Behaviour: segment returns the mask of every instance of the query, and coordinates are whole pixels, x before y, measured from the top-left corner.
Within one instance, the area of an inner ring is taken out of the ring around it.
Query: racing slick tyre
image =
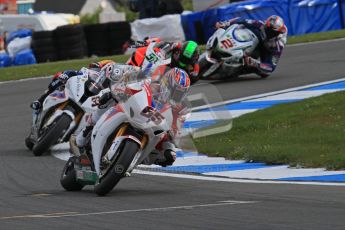
[[[55,53],[47,53],[43,54],[35,53],[35,56],[38,63],[46,62],[50,62],[58,60],[57,54]]]
[[[131,140],[126,140],[123,145],[122,149],[119,155],[115,160],[115,161],[110,164],[109,168],[104,176],[99,179],[94,188],[95,193],[100,196],[103,196],[110,192],[124,176],[126,172],[133,160],[136,154],[139,150],[139,144]]]
[[[76,179],[76,172],[74,166],[76,162],[77,158],[76,156],[72,156],[74,157],[70,157],[63,169],[60,179],[60,183],[65,190],[68,191],[80,191],[85,186],[80,184],[79,184]]]
[[[34,145],[33,150],[33,154],[36,156],[40,156],[47,151],[48,151],[51,146],[55,144],[64,132],[68,129],[70,124],[72,121],[71,117],[66,114],[62,114],[61,116],[54,120],[50,126],[45,130],[43,132],[38,139],[37,143]]]
[[[55,40],[54,42],[53,38],[48,38],[44,39],[40,39],[32,40],[31,47],[36,49],[40,49],[42,47],[51,47],[55,48]]]
[[[35,40],[48,39],[52,39],[54,35],[54,32],[52,31],[34,31],[32,35],[32,39]]]
[[[109,42],[110,53],[113,54],[122,54],[123,52],[123,46],[127,41],[131,40],[131,28],[129,23],[127,22],[110,22],[109,24],[108,22],[109,32],[109,36],[110,44]]]
[[[54,32],[55,38],[58,40],[62,40],[66,37],[78,35],[84,34],[83,28],[81,25],[77,24],[75,25],[67,25],[61,26],[56,28]]]

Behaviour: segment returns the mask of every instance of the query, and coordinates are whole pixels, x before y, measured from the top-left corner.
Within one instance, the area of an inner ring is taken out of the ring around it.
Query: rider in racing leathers
[[[184,100],[190,85],[190,80],[187,73],[181,69],[174,68],[166,73],[161,80],[157,76],[156,80],[148,79],[144,80],[150,82],[150,86],[152,91],[153,99],[155,103],[154,107],[157,109],[162,108],[165,104],[170,103],[172,107],[173,115],[173,123],[170,135],[166,135],[156,147],[156,150],[152,152],[148,158],[144,160],[143,164],[157,164],[163,166],[172,165],[176,158],[175,146],[172,141],[174,137],[184,121],[184,117],[187,111],[182,102]],[[72,154],[77,155],[85,154],[85,148],[90,137],[93,127],[102,114],[111,107],[115,105],[125,93],[129,89],[126,84],[124,88],[121,80],[118,84],[114,84],[115,87],[119,86],[120,90],[116,89],[116,96],[114,97],[112,93],[104,94],[99,101],[99,110],[92,114],[89,120],[89,125],[80,133],[76,137],[72,135],[70,142],[70,146]],[[142,71],[138,69],[128,69],[129,67],[125,65],[119,66],[113,68],[120,68],[124,70],[119,71],[120,75],[126,76],[126,81],[131,81],[136,80],[139,78],[145,78],[145,77]],[[115,74],[117,78],[121,77],[117,74]]]
[[[218,28],[223,28],[225,29],[234,24],[238,24],[243,25],[250,30],[256,35],[259,40],[259,45],[255,48],[259,53],[259,59],[256,59],[247,55],[244,57],[244,61],[247,67],[242,74],[254,72],[262,77],[268,77],[275,69],[278,63],[283,51],[285,45],[287,40],[287,29],[282,18],[276,15],[272,15],[263,22],[262,21],[236,18],[223,22],[217,22],[215,26]]]
[[[47,96],[57,89],[65,84],[69,78],[79,75],[83,75],[83,71],[69,70],[61,72],[57,72],[53,77],[51,81],[48,86],[48,88],[38,99],[31,103],[30,107],[38,112],[41,108],[43,103]],[[90,63],[89,66],[88,73],[91,78],[96,81],[98,77],[98,73],[103,66],[109,63],[110,63],[114,62],[110,60],[102,60],[104,61]]]
[[[176,149],[174,141],[182,127],[185,120],[190,111],[187,106],[187,99],[186,97],[190,87],[191,82],[189,76],[184,70],[177,68],[172,68],[159,78],[152,77],[151,80],[150,87],[153,95],[154,107],[159,110],[169,107],[172,109],[173,121],[171,131],[157,144],[156,149],[141,163],[146,164],[157,164],[165,167],[173,164],[176,159]]]
[[[76,135],[72,135],[70,139],[70,147],[72,154],[79,155],[85,151],[84,147],[86,146],[89,139],[94,126],[101,116],[105,112],[112,106],[116,103],[116,99],[112,98],[111,92],[107,92],[102,95],[99,99],[98,104],[98,109],[92,113],[90,113],[87,119],[87,125],[81,132]],[[101,67],[99,74],[99,82],[107,82],[106,87],[110,87],[110,83],[119,81],[125,75],[138,75],[140,71],[139,67],[123,64],[118,64],[114,62],[111,62]],[[106,84],[100,83],[104,86]]]
[[[199,48],[197,43],[193,41],[177,42],[168,42],[162,41],[158,38],[150,38],[143,41],[139,41],[135,42],[139,47],[137,51],[133,53],[127,64],[137,66],[141,66],[145,58],[147,58],[145,55],[148,45],[152,42],[156,42],[154,49],[156,51],[162,51],[167,57],[171,57],[171,62],[168,67],[172,68],[176,67],[185,70],[188,74],[192,83],[196,82],[198,80],[200,67],[199,66],[198,61],[200,53]]]

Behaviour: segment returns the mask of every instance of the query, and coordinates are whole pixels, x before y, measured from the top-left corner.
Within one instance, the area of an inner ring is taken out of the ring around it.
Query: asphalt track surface
[[[37,80],[0,84],[0,186],[0,229],[122,229],[281,229],[302,229],[344,229],[345,200],[343,187],[307,185],[254,184],[205,181],[157,176],[137,175],[124,179],[107,197],[97,197],[93,192],[92,187],[88,187],[81,192],[65,192],[59,184],[59,178],[64,162],[54,158],[50,154],[40,157],[34,157],[24,146],[24,139],[28,132],[31,116],[31,112],[27,104],[46,88],[48,79]],[[278,69],[270,78],[263,80],[251,76],[233,82],[213,83],[224,99],[231,99],[340,78],[345,76],[345,60],[344,53],[345,41],[338,41],[309,45],[287,47]],[[210,87],[201,82],[194,90],[210,92]]]

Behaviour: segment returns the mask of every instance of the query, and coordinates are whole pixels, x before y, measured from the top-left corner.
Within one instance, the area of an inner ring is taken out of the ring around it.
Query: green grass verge
[[[345,30],[334,30],[336,31],[331,31],[316,33],[309,34],[297,36],[292,36],[288,37],[288,44],[293,44],[300,43],[311,42],[327,40],[335,39],[340,38],[344,38],[345,36]]]
[[[73,70],[77,70],[83,67],[87,67],[90,62],[108,59],[114,60],[114,61],[123,63],[127,61],[129,56],[127,55],[119,55],[117,56],[113,56],[98,58],[91,58],[76,60],[63,61],[39,64],[22,66],[3,68],[0,69],[0,81],[4,81],[20,79],[45,76],[52,75],[59,71],[69,70],[69,69]]]
[[[289,104],[278,105],[268,109],[262,110],[236,118],[233,122],[233,128],[228,132],[211,136],[196,139],[195,142],[199,152],[214,156],[221,156],[231,159],[243,159],[256,162],[265,162],[269,164],[289,164],[292,166],[315,167],[325,167],[329,169],[345,169],[345,92],[337,92],[339,93],[330,94]]]
[[[114,56],[98,58],[92,58],[77,60],[64,61],[48,63],[32,65],[13,67],[4,68],[0,68],[0,81],[4,81],[11,80],[27,78],[44,76],[51,75],[59,71],[70,69],[79,69],[84,66],[87,66],[90,62],[99,60],[110,59],[114,60],[118,62],[125,62],[129,57],[125,55],[117,55],[119,56]],[[293,36],[288,38],[288,44],[294,44],[304,42],[308,42],[324,40],[340,38],[345,37],[345,30],[339,30],[337,31],[332,31],[313,34],[304,35],[300,36]],[[205,47],[203,45],[200,50],[204,51]]]

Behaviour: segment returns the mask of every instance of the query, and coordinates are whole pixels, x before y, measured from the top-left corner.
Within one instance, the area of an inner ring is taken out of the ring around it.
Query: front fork
[[[136,142],[140,145],[140,149],[137,153],[128,169],[127,168],[127,172],[131,172],[138,163],[142,158],[144,154],[144,150],[148,142],[148,136],[145,134],[140,140],[133,136],[129,134],[128,133],[129,124],[125,123],[120,128],[117,132],[112,142],[112,144],[106,154],[101,158],[101,162],[107,164],[111,163],[113,159],[117,157],[116,155],[120,152],[118,150],[121,145],[123,141],[126,141],[126,139],[130,139]]]

